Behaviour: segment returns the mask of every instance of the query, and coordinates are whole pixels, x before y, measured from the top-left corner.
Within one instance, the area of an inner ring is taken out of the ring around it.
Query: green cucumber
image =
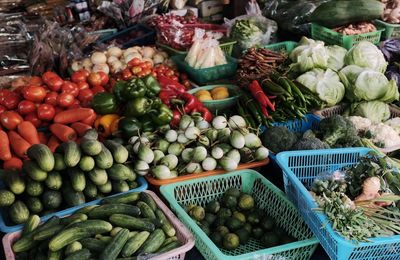
[[[82,243],[83,248],[86,248],[90,250],[91,252],[98,253],[102,252],[105,247],[106,247],[107,243],[98,239],[92,238],[87,238],[80,240],[81,245]]]
[[[46,186],[50,189],[53,190],[58,190],[61,188],[62,184],[62,177],[60,173],[55,171],[51,171],[53,172],[49,172],[47,177],[45,181]]]
[[[71,228],[65,229],[52,238],[49,243],[49,249],[52,251],[57,251],[65,247],[69,244],[75,241],[85,238],[89,237],[94,234],[92,234],[83,229],[74,227],[76,228]]]
[[[64,156],[59,153],[54,153],[55,164],[54,167],[54,171],[61,171],[66,169],[67,167],[64,161]]]
[[[48,251],[47,260],[62,260],[63,258],[63,251],[61,250],[57,250],[59,251]]]
[[[77,222],[86,221],[88,218],[89,217],[85,214],[80,212],[75,212],[75,213],[67,217],[61,219],[60,222],[63,225],[70,225]]]
[[[94,237],[102,241],[107,243],[107,244],[111,242],[112,238],[111,236],[103,236],[99,234]]]
[[[36,197],[42,194],[44,189],[43,186],[43,184],[41,182],[35,181],[29,178],[28,179],[26,185],[26,190],[25,188],[26,193],[30,196]]]
[[[13,173],[9,175],[8,175],[6,179],[7,185],[11,191],[12,192],[16,195],[22,194],[25,190],[26,186],[24,178],[19,174],[17,173]]]
[[[140,195],[140,200],[144,202],[154,211],[158,208],[156,203],[153,198],[149,194],[145,192],[141,192]]]
[[[27,151],[27,156],[32,160],[36,161],[39,166],[43,171],[48,172],[53,170],[55,165],[55,160],[53,154],[49,148],[49,147],[43,144],[33,144]]]
[[[155,212],[156,217],[161,221],[162,225],[161,227],[163,231],[164,231],[167,236],[171,237],[175,236],[176,232],[175,228],[173,226],[170,221],[169,221],[165,215],[160,209],[156,209]]]
[[[152,222],[138,218],[127,215],[121,214],[112,214],[109,220],[112,224],[116,226],[118,226],[132,230],[148,231],[151,232],[155,230],[155,226]]]
[[[165,245],[165,246],[160,247],[156,252],[160,254],[163,253],[167,252],[179,247],[180,245],[181,247],[181,243],[178,241],[174,241],[170,243]]]
[[[93,235],[106,233],[111,231],[113,227],[112,226],[109,222],[102,220],[95,219],[93,220],[88,220],[80,222],[74,223],[68,226],[68,228],[80,228]]]
[[[43,211],[43,205],[40,199],[36,197],[28,197],[26,200],[26,204],[31,213],[37,214]]]
[[[150,233],[146,231],[143,231],[136,234],[136,235],[128,239],[122,250],[121,255],[124,257],[129,257],[135,253],[144,243],[148,238],[150,235]]]
[[[140,209],[142,217],[146,218],[155,219],[156,217],[155,213],[154,212],[145,202],[141,201],[137,202],[137,205]]]
[[[81,142],[80,146],[82,150],[86,155],[93,156],[98,155],[102,150],[102,146],[100,141],[88,139],[83,139]]]
[[[31,232],[37,228],[39,226],[40,222],[40,217],[37,215],[31,215],[26,222],[23,229],[22,235],[25,235]]]
[[[78,168],[73,168],[72,170],[71,168],[69,173],[71,184],[73,189],[78,192],[82,192],[85,188],[86,184],[86,180],[84,172],[82,171]]]
[[[123,229],[124,228],[118,227],[114,227],[111,231],[110,233],[111,237],[115,237],[118,233],[119,231]]]
[[[140,193],[134,192],[129,192],[131,193],[127,193],[118,195],[103,199],[102,202],[104,204],[118,203],[122,203],[129,204],[138,201]]]
[[[137,231],[130,231],[129,235],[129,239],[130,238],[134,236],[140,232]]]
[[[85,203],[85,197],[83,193],[75,191],[70,185],[66,185],[65,189],[63,186],[63,196],[65,201],[67,205],[71,207],[80,205]]]
[[[131,174],[131,170],[126,166],[122,164],[113,164],[111,168],[107,169],[107,172],[110,179],[115,180],[126,180],[130,178]]]
[[[110,182],[112,183],[112,191],[116,193],[120,193],[129,191],[129,186],[127,182],[122,180],[120,181],[114,181]]]
[[[163,242],[164,243],[160,246],[163,247],[172,242],[177,241],[178,241],[178,238],[175,236],[171,236],[173,237],[169,237]]]
[[[86,186],[83,192],[87,198],[94,199],[96,198],[98,193],[97,188],[97,186],[89,179],[87,180],[86,181]]]
[[[98,134],[96,129],[91,129],[87,130],[82,138],[84,140],[97,140],[98,138]]]
[[[81,152],[79,147],[77,143],[73,141],[68,141],[67,143],[63,143],[62,146],[64,154],[64,161],[67,167],[71,168],[77,166],[81,158]]]
[[[149,253],[153,253],[157,251],[161,246],[166,238],[165,235],[164,231],[161,229],[157,229],[152,233],[151,233],[147,240],[145,242],[140,249],[138,253],[141,254]]]
[[[14,193],[8,190],[6,190],[2,189],[4,190],[0,190],[0,207],[4,207],[9,206],[13,204],[15,200],[15,196]]]
[[[23,162],[23,171],[27,173],[31,179],[35,180],[40,182],[45,180],[47,177],[47,172],[42,170],[39,166],[35,161],[34,161],[27,160]]]
[[[81,170],[84,171],[89,171],[93,169],[94,169],[95,163],[94,159],[90,156],[84,155],[86,156],[82,156],[78,165]]]
[[[12,205],[11,205],[8,212],[9,212],[9,216],[12,222],[17,224],[21,224],[26,222],[28,219],[30,214],[28,209],[26,205],[21,201],[16,200]]]
[[[40,231],[39,231],[33,236],[33,240],[38,241],[42,241],[51,238],[64,229],[64,226],[62,225],[56,225]]]
[[[64,253],[66,254],[64,255],[69,255],[77,251],[82,249],[83,247],[81,243],[77,241],[75,241],[73,242],[67,246]]]
[[[75,210],[75,214],[79,213],[86,214],[86,215],[93,209],[99,206],[100,205],[88,205],[90,206],[86,206],[81,208],[76,211]]]
[[[84,248],[82,249],[81,249],[72,253],[65,258],[64,260],[83,260],[90,259],[91,255],[92,256],[89,250],[85,248]]]
[[[113,191],[112,184],[112,183],[109,179],[105,184],[101,185],[99,185],[97,186],[100,192],[106,194],[110,193]]]
[[[101,169],[108,169],[112,167],[113,165],[113,157],[110,151],[103,145],[102,144],[102,149],[100,153],[95,156],[94,157],[95,162],[96,166],[97,167]]]
[[[90,180],[96,185],[103,185],[107,183],[108,179],[108,175],[106,171],[104,169],[94,168],[93,170],[89,171],[88,175],[89,175]]]
[[[99,257],[100,260],[113,260],[117,258],[125,244],[128,239],[129,234],[129,230],[127,229],[123,229],[118,232],[118,233],[105,248],[102,252]]]
[[[60,206],[62,202],[62,196],[60,192],[58,191],[48,190],[44,192],[42,196],[42,201],[44,208],[52,210],[53,209],[58,209]]]
[[[136,206],[119,203],[115,203],[113,204],[105,204],[97,207],[91,210],[88,214],[89,218],[98,219],[109,219],[110,216],[114,214],[124,214],[132,216],[139,216],[141,213],[140,209]]]
[[[105,140],[104,143],[105,146],[109,149],[113,156],[114,161],[117,163],[124,163],[127,161],[129,154],[128,150],[122,145],[112,140]]]

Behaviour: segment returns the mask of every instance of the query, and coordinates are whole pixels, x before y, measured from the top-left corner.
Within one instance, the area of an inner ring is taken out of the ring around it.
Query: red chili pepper
[[[183,93],[186,91],[184,86],[177,82],[167,77],[163,76],[158,76],[158,80],[160,85],[162,89],[166,89],[173,90],[179,93]]]
[[[173,127],[178,127],[179,125],[180,120],[182,115],[181,114],[179,111],[180,110],[175,109],[174,111],[173,109],[173,116],[171,121],[170,124]]]
[[[263,114],[265,117],[269,117],[269,114],[266,108],[267,107],[261,106],[261,110]]]
[[[159,97],[163,103],[169,106],[170,106],[171,99],[173,99],[177,97],[177,94],[175,92],[167,90],[161,90],[159,94]]]
[[[203,106],[195,108],[192,110],[192,114],[195,113],[200,113],[202,117],[205,121],[210,122],[212,121],[213,117],[212,113],[205,107]]]
[[[185,101],[184,110],[185,113],[191,113],[193,109],[199,107],[203,107],[202,103],[194,96],[191,94],[186,92],[179,95],[179,98]]]
[[[271,102],[267,96],[266,96],[257,80],[253,80],[253,81],[249,86],[248,88],[252,94],[257,100],[260,103],[261,107],[267,107],[267,106],[273,111],[275,111],[275,107]]]

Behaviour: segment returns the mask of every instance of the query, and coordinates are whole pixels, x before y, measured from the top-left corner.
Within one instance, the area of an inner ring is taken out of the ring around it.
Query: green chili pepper
[[[137,117],[142,116],[149,112],[152,106],[152,101],[149,99],[142,97],[138,97],[131,100],[126,103],[125,112],[125,116],[132,116]]]
[[[117,112],[118,108],[117,98],[111,93],[103,92],[105,93],[98,93],[94,96],[92,101],[91,103],[92,107],[98,115],[99,114],[103,115],[108,114],[114,114]]]
[[[145,77],[144,76],[143,81],[147,89],[147,91],[146,95],[149,97],[153,97],[158,96],[159,92],[160,92],[161,88],[156,78],[151,75],[149,75]]]
[[[138,136],[141,130],[142,125],[140,121],[137,119],[133,117],[124,117],[126,118],[122,118],[119,122],[118,128],[122,135],[125,139],[128,139],[133,136]]]
[[[159,126],[167,124],[172,120],[173,114],[169,107],[164,104],[160,104],[159,106],[155,107],[155,110],[152,110],[150,114],[151,116],[151,118],[154,124],[159,125]]]

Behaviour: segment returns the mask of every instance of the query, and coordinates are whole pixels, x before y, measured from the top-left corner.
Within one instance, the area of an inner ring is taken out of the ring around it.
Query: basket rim
[[[323,29],[329,30],[329,33],[335,36],[337,36],[344,39],[345,38],[355,38],[359,36],[371,36],[375,34],[381,33],[386,30],[383,28],[376,28],[376,30],[372,32],[365,33],[353,35],[345,35],[335,31],[329,28],[314,22],[312,24],[311,22],[311,27],[317,28],[320,27]]]
[[[400,24],[392,24],[384,21],[380,19],[375,19],[374,22],[376,22],[380,24],[381,25],[387,26],[389,27],[396,28],[400,27]]]

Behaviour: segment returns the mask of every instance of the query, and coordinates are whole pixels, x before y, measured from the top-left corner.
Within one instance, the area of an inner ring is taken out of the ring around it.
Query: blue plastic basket
[[[22,224],[16,225],[12,225],[8,219],[7,208],[0,208],[0,231],[6,233],[18,231],[22,229],[24,225]],[[68,208],[60,211],[55,212],[51,214],[45,215],[41,217],[41,221],[45,221],[53,216],[57,216],[61,217],[69,215],[78,209],[86,206],[93,205],[99,203],[102,199],[97,199],[77,206]],[[130,190],[126,192],[114,194],[109,197],[130,192],[140,192],[146,190],[148,187],[148,183],[143,177],[139,176],[137,179],[138,187]],[[0,185],[1,186],[5,185],[2,182]]]
[[[99,44],[106,44],[111,41],[121,37],[123,37],[133,31],[143,31],[144,33],[142,36],[135,38],[129,40],[122,44],[123,49],[124,48],[128,48],[134,46],[141,46],[153,44],[155,43],[155,30],[152,29],[142,25],[134,25],[119,32],[111,35],[107,37],[103,38],[96,43]]]
[[[317,205],[308,190],[319,173],[329,171],[337,170],[347,166],[355,165],[360,159],[360,157],[365,155],[371,150],[367,148],[343,148],[339,149],[282,152],[277,155],[277,161],[279,165],[283,170],[284,175],[285,191],[288,197],[299,210],[300,213],[319,241],[331,259],[371,259],[369,260],[383,259],[387,260],[391,259],[396,260],[400,259],[400,235],[378,238],[370,238],[371,242],[355,243],[345,239],[338,233],[334,231],[328,219],[325,214],[316,212]]]

